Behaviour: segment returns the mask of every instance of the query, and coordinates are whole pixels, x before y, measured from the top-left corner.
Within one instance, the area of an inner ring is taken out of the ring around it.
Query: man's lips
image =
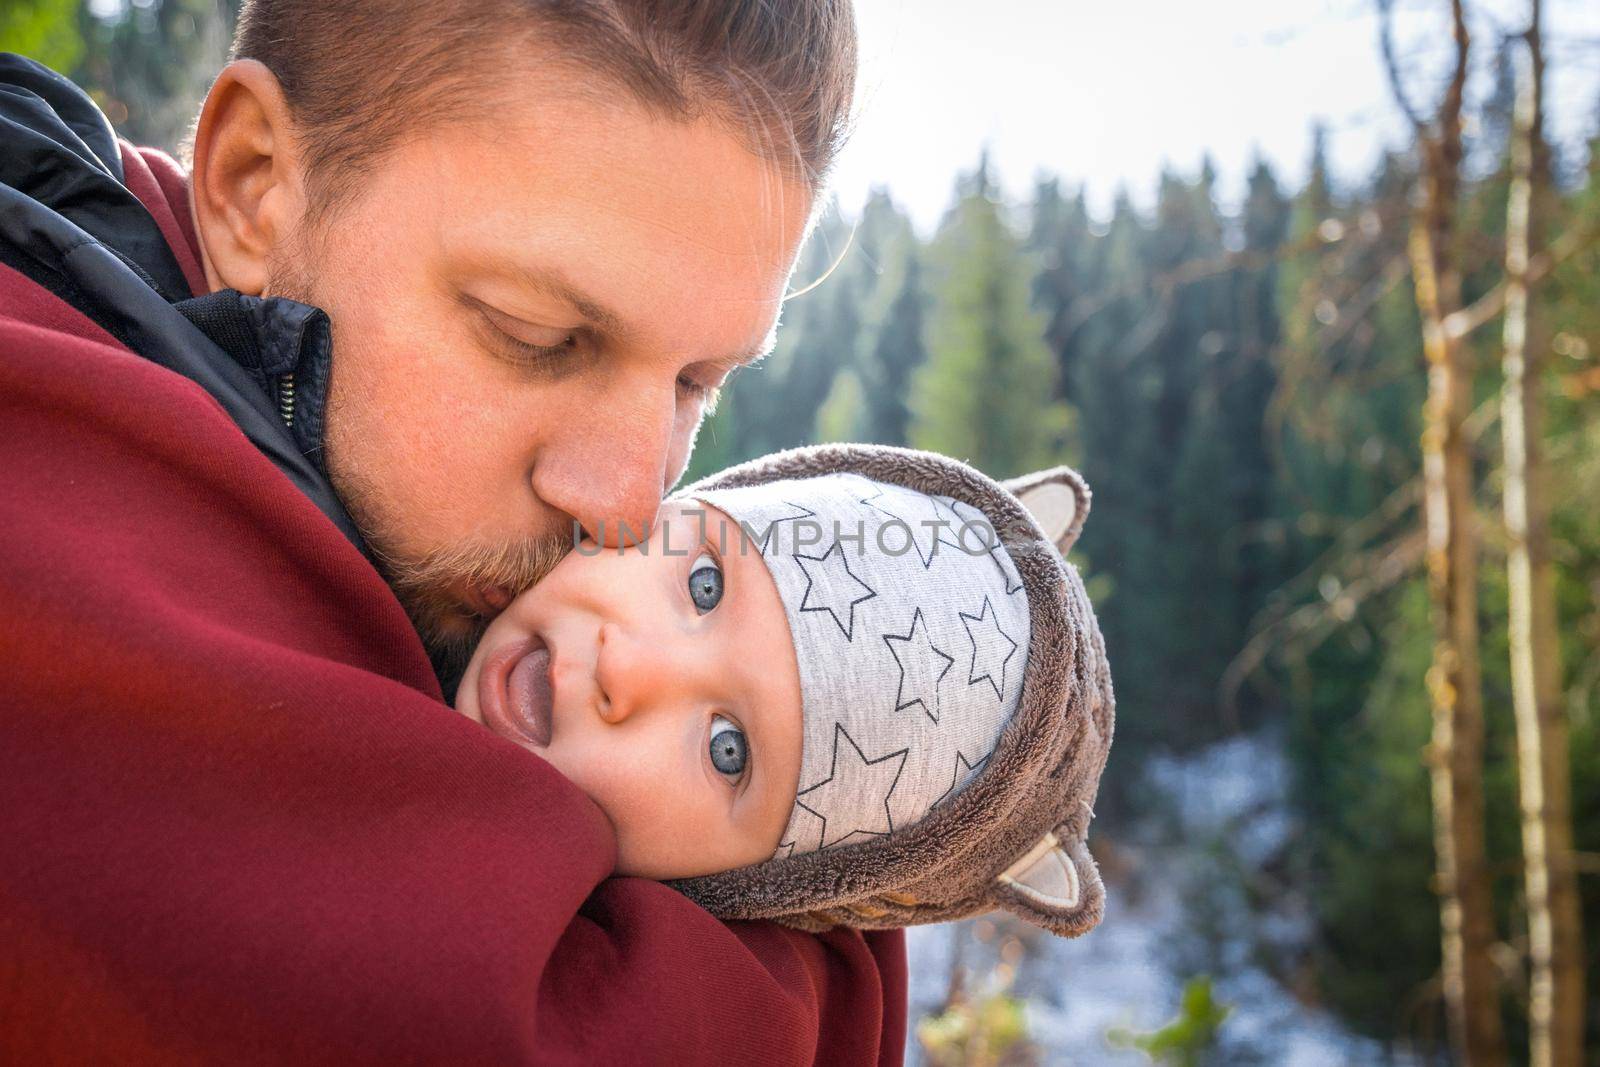
[[[512,601],[513,595],[505,586],[494,585],[483,587],[465,587],[461,598],[473,613],[486,620],[494,618]]]
[[[486,661],[479,679],[479,705],[485,724],[498,733],[510,739],[543,748],[549,745],[553,731],[553,689],[550,680],[551,653],[545,643],[536,636],[497,649]]]

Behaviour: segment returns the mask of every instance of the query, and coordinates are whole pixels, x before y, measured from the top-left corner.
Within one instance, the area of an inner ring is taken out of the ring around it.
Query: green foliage
[[[209,83],[225,60],[240,0],[128,0],[93,10],[80,0],[8,0],[0,6],[0,50],[22,53],[68,76],[87,90],[121,135],[135,142],[176,151],[194,119]]]
[[[818,442],[844,442],[860,440],[863,435],[859,430],[867,422],[867,408],[860,379],[855,371],[847,369],[837,375],[826,400],[818,412],[816,433],[813,438]]]
[[[1025,1044],[1028,1035],[1024,1002],[1002,988],[967,999],[958,1000],[940,1013],[920,1020],[916,1026],[916,1035],[934,1067],[992,1067],[1005,1061],[1007,1055]]]
[[[34,59],[55,70],[71,71],[82,57],[84,48],[78,25],[79,3],[75,0],[9,0],[0,10],[0,51],[19,53]]]
[[[980,165],[934,240],[929,253],[936,270],[927,362],[917,371],[912,388],[910,444],[963,458],[996,477],[1009,477],[1054,464],[1063,458],[1067,408],[1055,400],[1056,367],[1043,338],[1044,322],[1030,306],[1031,277],[1018,239],[1004,219],[984,166]]]
[[[1152,1063],[1172,1065],[1176,1067],[1199,1067],[1214,1048],[1222,1025],[1232,1011],[1231,1007],[1215,1000],[1210,976],[1201,975],[1190,979],[1182,990],[1178,1014],[1169,1022],[1153,1032],[1138,1033],[1116,1028],[1107,1034],[1107,1040],[1113,1047],[1130,1048],[1143,1052]]]
[[[1283,576],[1284,555],[1271,538],[1276,477],[1264,422],[1279,376],[1272,358],[1279,334],[1274,254],[1283,240],[1288,207],[1268,169],[1257,166],[1243,216],[1225,219],[1215,205],[1207,172],[1191,182],[1166,174],[1152,220],[1120,198],[1105,231],[1091,228],[1079,197],[1067,198],[1056,182],[1042,182],[1034,194],[1031,248],[1043,263],[1035,298],[1046,315],[1062,376],[1062,391],[1077,421],[1072,446],[1097,497],[1080,545],[1093,571],[1115,575],[1115,592],[1098,606],[1123,705],[1162,710],[1159,716],[1125,718],[1118,735],[1136,750],[1201,742],[1219,733],[1217,683],[1244,639],[1250,619]]]
[[[908,219],[898,211],[885,191],[875,191],[863,208],[859,249],[871,276],[857,352],[866,408],[858,439],[901,446],[907,442],[911,415],[909,403],[911,375],[927,359],[923,337],[929,299],[923,288],[922,253]]]
[[[1433,862],[1429,781],[1420,754],[1431,733],[1430,706],[1417,680],[1429,665],[1426,589],[1418,577],[1401,592],[1383,647],[1357,651],[1336,640],[1316,655],[1312,669],[1329,678],[1350,677],[1358,685],[1332,684],[1326,694],[1307,694],[1306,713],[1291,738],[1308,831],[1297,849],[1320,928],[1310,959],[1321,988],[1355,1027],[1378,1035],[1407,1034],[1420,1023],[1418,992],[1438,969],[1439,923],[1436,899],[1430,891]],[[1383,921],[1373,921],[1379,907]]]

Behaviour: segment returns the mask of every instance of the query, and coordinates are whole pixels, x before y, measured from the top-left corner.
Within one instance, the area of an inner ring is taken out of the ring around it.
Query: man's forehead
[[[540,91],[521,94],[498,107],[455,126],[446,134],[474,138],[484,160],[497,156],[530,179],[551,178],[564,192],[579,196],[593,192],[592,206],[600,210],[627,210],[628,200],[653,201],[655,223],[667,224],[678,205],[694,208],[691,214],[705,222],[705,208],[713,212],[716,225],[678,234],[691,241],[716,242],[720,232],[738,233],[741,244],[750,245],[742,230],[767,229],[774,223],[799,238],[808,232],[817,189],[750,147],[746,135],[735,125],[709,112],[673,116],[643,103],[629,92],[599,92],[597,85],[576,86],[544,80]]]
[[[588,111],[580,101],[558,119],[509,118],[494,129],[441,130],[430,143],[408,145],[400,171],[390,176],[386,209],[403,200],[407,214],[388,213],[389,220],[411,219],[435,232],[454,279],[496,273],[496,291],[514,288],[560,302],[609,337],[673,350],[693,361],[747,362],[770,350],[781,301],[813,214],[814,198],[737,143],[732,134],[710,120],[678,122],[615,103]]]

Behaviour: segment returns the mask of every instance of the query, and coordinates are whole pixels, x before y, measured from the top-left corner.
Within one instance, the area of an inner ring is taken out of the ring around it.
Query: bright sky
[[[885,184],[927,232],[949,203],[956,172],[971,168],[985,142],[1006,191],[1024,197],[1041,169],[1087,185],[1091,206],[1104,214],[1120,183],[1147,204],[1164,163],[1193,174],[1208,149],[1218,169],[1224,201],[1239,196],[1252,153],[1263,154],[1291,186],[1303,179],[1313,119],[1328,123],[1335,175],[1353,181],[1365,177],[1383,145],[1404,143],[1405,127],[1393,105],[1380,61],[1374,0],[899,0],[856,0],[862,55],[859,124],[836,169],[834,184],[848,212],[853,212],[874,183]],[[1545,0],[1554,137],[1577,152],[1600,118],[1600,1]],[[1449,52],[1445,0],[1399,0],[1398,44],[1419,103],[1438,92],[1433,73]],[[1492,37],[1523,27],[1525,4],[1516,0],[1474,3],[1474,37],[1486,62]],[[1484,67],[1476,89],[1483,95],[1491,85]]]

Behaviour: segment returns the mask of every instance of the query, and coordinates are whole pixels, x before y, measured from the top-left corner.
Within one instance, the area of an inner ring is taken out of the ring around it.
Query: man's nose
[[[702,669],[686,644],[665,634],[644,632],[611,620],[601,625],[596,668],[598,715],[613,726],[654,708],[686,705],[706,695]]]
[[[581,526],[584,533],[606,548],[644,541],[674,472],[668,470],[678,426],[675,389],[636,389],[590,411],[561,413],[569,424],[562,434],[535,457],[532,479],[534,491],[545,503],[566,513]],[[625,389],[624,383],[615,383],[619,393]]]

